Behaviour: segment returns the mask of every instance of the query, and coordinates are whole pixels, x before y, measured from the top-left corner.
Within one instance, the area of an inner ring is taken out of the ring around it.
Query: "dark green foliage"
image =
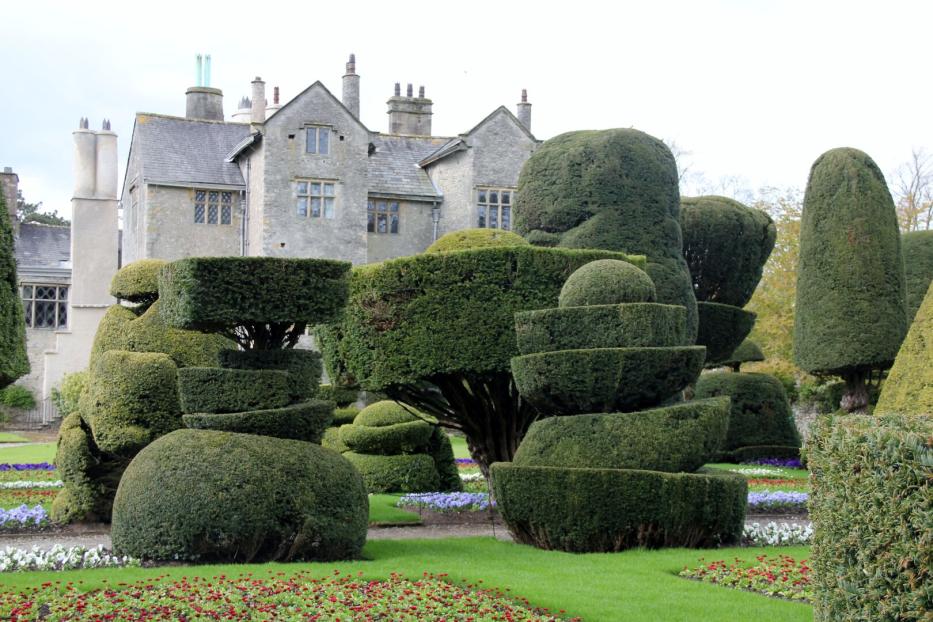
[[[413,453],[427,444],[433,433],[433,425],[423,421],[413,421],[378,427],[370,427],[359,424],[351,424],[340,427],[340,439],[351,451],[368,454],[389,455]]]
[[[220,414],[201,413],[183,415],[183,422],[188,428],[217,430],[261,435],[279,438],[297,440],[320,444],[324,432],[332,420],[333,402],[312,399],[281,408]]]
[[[440,481],[435,463],[431,456],[423,453],[394,455],[390,456],[382,455],[360,454],[351,451],[342,454],[361,474],[369,493],[403,492],[427,492],[439,490]]]
[[[319,259],[292,259],[265,257],[223,257],[219,258],[189,258],[172,262],[161,271],[159,285],[162,316],[168,324],[176,327],[226,334],[232,337],[246,349],[277,349],[295,344],[308,323],[328,323],[337,319],[347,300],[347,279],[350,263]]]
[[[633,547],[685,546],[695,547],[737,544],[743,531],[747,488],[744,477],[726,473],[665,473],[652,471],[607,469],[534,467],[498,463],[492,465],[493,491],[499,510],[517,541],[544,549],[574,552],[617,551]]]
[[[57,394],[56,405],[60,414],[63,418],[77,411],[79,406],[80,396],[86,388],[88,379],[88,370],[64,374]]]
[[[777,378],[766,374],[723,372],[702,374],[696,383],[695,396],[700,399],[718,396],[727,396],[731,398],[731,413],[727,438],[722,447],[727,453],[748,446],[767,446],[800,447],[800,437],[795,425],[792,411],[782,384]]]
[[[5,387],[29,372],[30,367],[26,351],[25,334],[25,323],[16,270],[13,232],[3,193],[0,193],[0,388]]]
[[[525,235],[525,239],[527,239],[530,244],[542,247],[555,247],[559,245],[560,241],[560,235],[556,233],[552,233],[540,230],[532,230]]]
[[[316,394],[318,398],[335,402],[340,408],[346,408],[357,400],[359,396],[359,391],[358,387],[352,388],[337,386],[330,384],[320,385]]]
[[[55,461],[55,465],[66,487],[56,496],[51,509],[51,517],[55,522],[66,523],[84,519],[93,513],[96,499],[99,495],[97,485],[88,477],[95,461],[90,449],[90,433],[77,413],[64,418],[60,428]]]
[[[359,412],[353,422],[359,426],[379,427],[426,420],[423,415],[419,416],[411,409],[391,400],[383,400],[369,405]]]
[[[765,360],[764,355],[759,346],[749,339],[745,339],[727,358],[718,363],[718,365],[732,367],[735,371],[739,371],[740,365],[747,362],[756,362]],[[706,366],[710,367],[716,364]]]
[[[931,284],[924,300],[912,324],[885,383],[875,409],[875,413],[895,413],[905,415],[933,415],[933,355],[933,284]]]
[[[327,561],[359,557],[366,536],[368,519],[368,498],[360,475],[338,454],[311,443],[246,434],[203,430],[180,430],[160,438],[138,454],[124,474],[114,502],[112,534],[113,548],[121,553],[152,560],[186,560],[247,563],[251,562],[312,560]]]
[[[460,230],[448,233],[442,236],[430,245],[424,252],[429,253],[463,250],[475,248],[526,245],[530,243],[518,234],[506,230],[486,228]]]
[[[182,412],[187,413],[227,413],[254,410],[280,408],[290,403],[293,387],[291,375],[287,372],[278,370],[225,369],[208,367],[191,367],[178,370],[178,388]]]
[[[329,427],[324,430],[321,441],[322,446],[342,454],[349,451],[349,449],[340,439],[339,427]]]
[[[729,424],[729,401],[724,397],[708,400],[698,400],[656,409],[623,414],[563,416],[546,418],[533,423],[513,459],[514,465],[580,468],[635,469],[671,472],[697,470],[715,453],[724,442]],[[635,438],[638,442],[626,442]]]
[[[224,350],[220,352],[218,360],[221,367],[229,369],[271,370],[287,371],[291,378],[292,390],[290,399],[294,401],[307,399],[317,394],[322,370],[321,357],[319,353],[304,349],[286,349],[282,350]]]
[[[905,267],[907,308],[908,312],[908,324],[913,321],[928,289],[933,281],[933,230],[916,231],[903,234],[901,241]]]
[[[558,302],[559,307],[573,307],[597,305],[611,305],[625,303],[635,303],[654,302],[656,298],[656,289],[648,274],[628,262],[617,260],[605,259],[591,262],[576,270],[566,281],[560,292]]]
[[[702,369],[705,351],[701,346],[670,348],[622,348],[556,351],[519,356],[512,359],[514,381],[522,397],[543,413],[550,415],[633,410],[658,403],[673,396],[693,381]]]
[[[699,318],[699,327],[696,343],[707,347],[707,365],[721,365],[725,362],[751,331],[754,325],[756,314],[734,306],[707,302],[697,303]]]
[[[338,427],[342,425],[353,423],[360,410],[354,407],[346,407],[344,408],[338,408],[334,411],[332,425]]]
[[[139,315],[139,309],[132,309],[119,305],[115,305],[109,308],[99,324],[90,355],[91,365],[100,354],[109,350],[121,350],[137,352],[159,352],[168,354],[179,367],[216,365],[219,351],[233,347],[233,342],[218,335],[207,335],[193,331],[172,328],[166,325],[159,314],[161,302],[157,301]]]
[[[463,484],[459,472],[449,436],[444,431],[441,427],[436,426],[429,441],[427,451],[434,461],[439,479],[439,491],[450,492],[463,491]]]
[[[927,622],[933,610],[933,445],[933,417],[926,415],[905,416],[887,415],[876,417],[848,415],[819,417],[807,448],[812,487],[809,510],[815,527],[811,558],[816,599],[814,606],[816,621],[900,622],[904,621]]]
[[[516,231],[533,239],[549,239],[536,231],[560,235],[560,247],[606,249],[647,255],[647,271],[657,287],[658,301],[687,307],[687,332],[691,339],[696,331],[696,309],[690,276],[682,254],[678,176],[674,157],[662,141],[634,129],[614,129],[602,131],[576,131],[555,137],[542,144],[525,164],[520,177],[513,212]]]
[[[632,304],[557,308],[515,313],[515,327],[518,349],[521,354],[580,348],[616,348],[657,346],[661,347],[682,346],[687,344],[684,307],[651,303],[630,303]]]
[[[718,196],[704,196],[695,198],[684,198],[681,202],[681,226],[683,233],[683,253],[690,271],[697,301],[712,302],[739,307],[745,306],[751,298],[762,275],[762,270],[775,244],[776,230],[774,223],[766,213],[729,198]]]
[[[842,148],[829,151],[818,158],[812,167],[805,195],[801,226],[800,249],[795,308],[794,357],[798,366],[811,373],[824,373],[851,377],[891,366],[907,330],[905,279],[895,208],[881,171],[868,155],[854,149]],[[863,383],[863,378],[853,378],[852,385]]]
[[[26,409],[30,409],[36,406],[35,398],[29,389],[20,385],[10,385],[0,390],[0,406],[4,406],[9,408]]]
[[[158,299],[158,277],[161,270],[168,262],[158,259],[144,259],[130,263],[119,270],[114,277],[110,286],[110,294],[114,297],[147,306],[154,302]]]

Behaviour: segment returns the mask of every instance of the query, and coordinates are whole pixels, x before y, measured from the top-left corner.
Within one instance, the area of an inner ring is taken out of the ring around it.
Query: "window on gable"
[[[335,182],[311,180],[301,180],[296,182],[296,214],[301,217],[320,217],[330,219],[335,218],[335,203],[336,199]]]
[[[306,129],[306,152],[314,154],[325,155],[329,155],[329,139],[331,128],[326,126],[308,126]]]
[[[514,189],[486,188],[479,188],[477,192],[477,226],[483,228],[499,228],[505,230],[511,230],[511,207]]]
[[[224,191],[195,190],[194,209],[194,224],[232,225],[232,192]]]
[[[62,286],[25,283],[21,285],[21,290],[26,326],[30,328],[45,329],[58,329],[67,327],[68,299],[68,286]]]
[[[367,206],[367,230],[369,233],[390,234],[399,234],[399,204],[397,201],[375,200],[369,200]]]

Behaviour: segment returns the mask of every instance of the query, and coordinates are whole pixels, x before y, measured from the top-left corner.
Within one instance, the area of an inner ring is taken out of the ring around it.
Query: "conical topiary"
[[[933,415],[933,283],[931,283],[922,304],[919,309],[885,382],[875,410],[876,415],[890,413],[905,415]]]
[[[865,410],[868,404],[867,381],[872,371],[886,369],[892,364],[907,330],[905,273],[894,204],[880,169],[867,154],[853,148],[837,148],[822,154],[812,166],[804,200],[801,227],[795,310],[794,358],[797,365],[810,373],[839,375],[847,383],[841,406],[851,412]]]

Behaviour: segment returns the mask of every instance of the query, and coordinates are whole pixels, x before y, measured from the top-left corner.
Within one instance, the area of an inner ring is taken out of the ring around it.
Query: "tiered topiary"
[[[760,362],[765,360],[764,354],[758,345],[749,339],[745,339],[727,358],[719,363],[721,366],[730,368],[735,372],[740,372],[742,364],[750,362]]]
[[[159,317],[158,272],[166,263],[158,260],[143,260],[126,265],[115,275],[111,285],[111,294],[136,306],[114,305],[108,309],[98,328],[86,377],[80,380],[77,399],[74,386],[62,386],[62,396],[68,396],[68,413],[61,427],[55,462],[61,470],[65,486],[52,504],[51,516],[56,522],[109,521],[118,483],[129,462],[145,446],[162,435],[183,426],[175,380],[176,368],[194,364],[215,366],[218,352],[234,345],[223,337],[168,327]]]
[[[160,560],[179,559],[206,561],[330,560],[357,557],[365,541],[369,505],[362,478],[347,460],[317,444],[331,419],[335,403],[309,398],[315,393],[321,369],[318,354],[293,348],[309,322],[332,321],[346,302],[348,263],[332,261],[265,258],[190,258],[167,265],[160,274],[161,313],[169,324],[224,334],[246,349],[221,353],[222,368],[189,367],[178,371],[178,387],[186,428],[166,435],[139,453],[124,473],[114,504],[112,538],[115,549],[140,558]]]
[[[518,234],[506,230],[489,228],[476,228],[456,231],[443,235],[429,246],[424,252],[431,253],[489,247],[528,245],[528,241]]]
[[[902,250],[905,267],[907,305],[908,313],[908,323],[913,321],[928,289],[930,284],[933,280],[933,230],[908,232],[902,235]]]
[[[462,486],[449,438],[434,420],[392,401],[385,400],[367,406],[349,423],[340,427],[336,438],[329,439],[333,446],[343,450],[343,455],[359,470],[370,493],[397,492],[462,491]]]
[[[742,533],[747,489],[744,478],[734,474],[701,470],[702,465],[719,449],[728,428],[729,404],[727,397],[693,401],[638,411],[671,400],[701,372],[705,347],[687,345],[685,308],[651,302],[656,295],[646,274],[625,262],[603,261],[580,268],[568,279],[562,291],[559,308],[515,314],[520,356],[511,359],[516,384],[521,395],[548,418],[533,423],[511,463],[494,463],[491,469],[494,494],[500,511],[516,541],[544,548],[576,552],[615,551],[638,546],[712,546],[737,542]]]
[[[679,187],[676,163],[670,149],[660,140],[635,129],[613,129],[600,131],[576,131],[560,135],[543,143],[527,161],[520,176],[513,211],[516,231],[536,245],[611,250],[646,255],[648,262],[646,271],[655,283],[659,302],[684,306],[687,310],[687,335],[692,344],[697,328],[697,309],[688,269],[682,254]]]

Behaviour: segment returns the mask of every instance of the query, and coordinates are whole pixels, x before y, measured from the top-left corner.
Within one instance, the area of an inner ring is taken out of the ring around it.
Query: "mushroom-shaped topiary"
[[[433,253],[487,247],[499,247],[529,245],[528,241],[518,234],[506,230],[487,228],[477,228],[456,231],[443,235],[428,247],[424,252]]]
[[[731,367],[733,371],[739,372],[741,364],[749,362],[758,362],[766,360],[764,354],[758,345],[749,339],[745,339],[733,352],[729,357],[717,364],[719,365]]]
[[[146,307],[158,299],[158,278],[160,270],[168,263],[164,260],[156,259],[143,259],[131,263],[119,270],[112,280],[110,288],[110,294],[117,298],[140,304]]]
[[[624,303],[655,302],[657,295],[655,286],[648,274],[630,263],[621,260],[605,259],[592,262],[575,271],[566,281],[559,295],[559,307],[566,307],[600,305],[614,305]]]

